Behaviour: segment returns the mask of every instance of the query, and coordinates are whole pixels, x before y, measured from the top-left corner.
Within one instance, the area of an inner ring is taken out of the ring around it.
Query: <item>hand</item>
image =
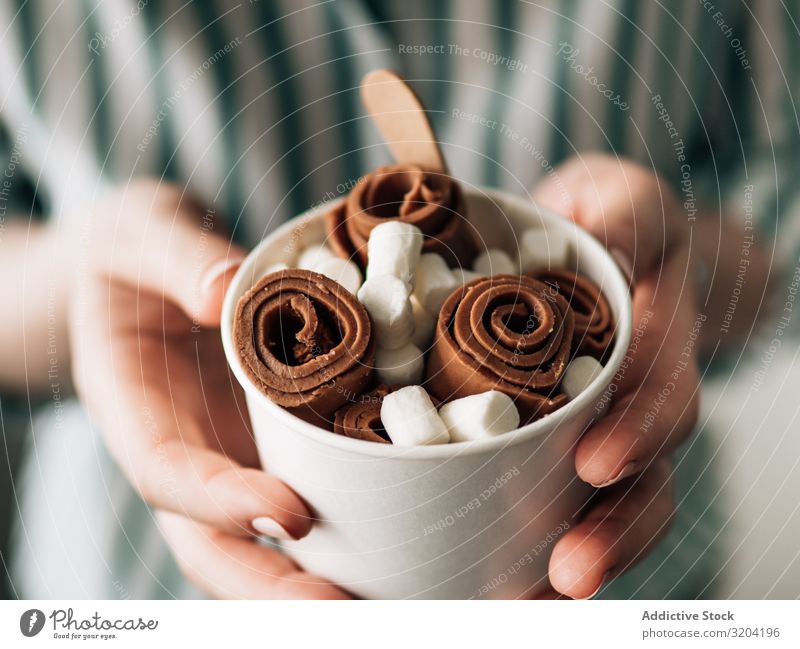
[[[261,471],[240,389],[227,369],[218,329],[224,289],[245,253],[215,231],[214,217],[191,202],[180,189],[152,182],[139,182],[120,189],[84,221],[79,245],[88,264],[77,279],[71,305],[70,328],[74,379],[80,396],[105,437],[110,452],[143,498],[160,512],[157,520],[184,574],[200,588],[216,597],[343,598],[342,591],[299,570],[286,556],[255,542],[258,534],[297,539],[308,534],[313,520],[306,506],[287,485]]]
[[[604,243],[632,280],[633,326],[642,334],[628,352],[624,371],[617,372],[616,391],[605,417],[584,434],[576,450],[576,467],[579,477],[598,488],[597,500],[584,519],[555,544],[548,573],[555,591],[545,596],[592,597],[607,580],[619,575],[645,556],[668,530],[673,512],[670,453],[691,433],[697,419],[699,376],[693,347],[684,355],[696,317],[688,248],[680,226],[682,220],[680,204],[664,180],[642,166],[607,155],[593,154],[571,159],[534,190],[533,197],[537,203],[569,216]]]

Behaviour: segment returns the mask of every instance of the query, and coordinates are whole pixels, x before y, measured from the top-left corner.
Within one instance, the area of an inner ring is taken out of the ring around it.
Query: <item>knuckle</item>
[[[146,205],[151,205],[156,208],[163,207],[178,206],[184,193],[184,189],[176,185],[152,179],[139,179],[133,181],[121,190],[126,201],[130,200],[136,206],[140,208]]]

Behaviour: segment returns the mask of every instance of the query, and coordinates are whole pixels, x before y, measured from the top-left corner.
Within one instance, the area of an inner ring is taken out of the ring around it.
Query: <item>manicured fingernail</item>
[[[622,469],[614,476],[602,483],[590,483],[597,488],[603,488],[614,484],[627,477],[631,476],[639,471],[639,463],[636,461],[630,461],[622,467]]]
[[[258,517],[252,520],[251,525],[259,534],[281,540],[293,540],[294,538],[285,528],[272,518],[268,517]]]
[[[592,593],[585,597],[579,598],[574,598],[581,600],[588,600],[594,598],[600,591],[607,582],[610,575],[611,571],[610,569],[604,573],[598,586]]]
[[[629,283],[632,281],[633,273],[633,267],[632,262],[627,254],[621,248],[611,248],[609,253],[625,276]]]
[[[204,293],[212,287],[218,279],[230,270],[238,266],[243,262],[243,257],[229,257],[218,261],[211,265],[204,273],[201,284],[201,288]]]

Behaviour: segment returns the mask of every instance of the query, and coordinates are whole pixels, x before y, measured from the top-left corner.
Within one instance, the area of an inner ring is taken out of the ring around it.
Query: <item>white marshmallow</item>
[[[421,386],[415,385],[406,387],[391,393],[384,397],[381,408],[381,418],[382,424],[393,444],[397,446],[410,446],[434,444],[446,444],[449,440],[449,436],[446,426],[438,414],[427,392]]]
[[[603,367],[596,359],[590,356],[583,356],[575,358],[571,361],[566,370],[562,382],[562,389],[571,401],[587,388],[599,375]]]
[[[458,399],[450,402],[440,408],[439,413],[447,428],[452,442],[469,441],[492,437],[514,430],[519,427],[520,417],[518,411],[512,399],[507,395],[499,391],[492,390]]]
[[[411,224],[395,220],[379,224],[370,233],[368,244],[368,259],[367,276],[372,277],[387,274],[398,278],[413,286],[415,271],[420,258],[423,243],[423,234],[419,228]]]
[[[277,262],[270,265],[265,268],[263,274],[265,276],[269,274],[283,270],[289,269],[289,265],[285,263],[281,262]]]
[[[411,341],[416,346],[423,350],[427,350],[432,343],[436,325],[437,319],[425,310],[413,294],[410,298],[414,320],[414,330]]]
[[[332,279],[340,284],[349,291],[355,295],[362,283],[362,277],[361,272],[357,265],[351,261],[337,257],[333,257],[323,261],[316,267],[315,271]]]
[[[490,276],[504,274],[519,274],[518,265],[506,252],[500,249],[495,248],[485,250],[477,256],[473,264],[473,270],[478,273],[485,276]]]
[[[421,256],[417,268],[414,294],[422,305],[429,313],[438,315],[442,305],[447,297],[460,285],[445,261],[440,255],[433,253],[426,253]]]
[[[451,271],[458,285],[464,285],[476,279],[484,277],[486,276],[484,274],[473,271],[460,268],[456,268]]]
[[[409,300],[410,288],[405,282],[391,275],[380,275],[376,277],[371,277],[358,289],[357,296],[359,300],[369,312],[374,329],[378,346],[387,349],[397,349],[404,346],[410,339],[414,329],[414,321],[411,305]]]
[[[316,244],[303,249],[298,258],[297,267],[303,269],[312,270],[318,272],[318,267],[325,261],[339,258],[324,244]]]
[[[424,356],[422,351],[411,342],[398,349],[387,349],[379,347],[376,352],[375,370],[380,382],[389,385],[406,385],[417,384],[421,382],[424,370]]]
[[[537,228],[525,230],[520,238],[520,261],[521,271],[525,273],[544,268],[568,268],[571,246],[571,242],[565,233],[554,230],[548,230]]]

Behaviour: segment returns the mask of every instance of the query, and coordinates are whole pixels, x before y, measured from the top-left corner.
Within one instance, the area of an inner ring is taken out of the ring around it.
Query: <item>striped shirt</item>
[[[435,0],[254,0],[237,4],[215,1],[145,0],[7,1],[0,4],[0,55],[7,66],[0,78],[0,161],[7,159],[13,182],[0,186],[0,225],[15,214],[59,220],[93,205],[111,185],[148,175],[182,183],[226,218],[236,240],[251,246],[277,225],[333,194],[345,193],[356,179],[389,157],[360,105],[357,86],[365,72],[376,67],[391,67],[409,79],[425,103],[453,174],[464,183],[498,187],[522,195],[570,156],[596,149],[636,159],[675,183],[688,229],[704,213],[756,221],[759,241],[784,261],[800,252],[799,191],[800,124],[797,81],[800,77],[800,9],[796,1],[684,0]],[[19,525],[19,582],[26,597],[120,596],[120,587],[134,597],[187,595],[157,535],[143,533],[150,514],[111,469],[99,444],[70,444],[73,466],[93,465],[117,491],[97,498],[109,518],[102,537],[64,543],[62,560],[76,548],[94,547],[95,576],[82,580],[63,566],[57,579],[58,552],[48,570],[30,568],[35,538]],[[702,438],[691,443],[681,464],[685,479],[677,523],[658,554],[606,592],[643,597],[702,595],[709,580],[714,531],[703,494],[704,458]],[[70,494],[42,482],[43,471],[29,473],[29,494],[69,500]],[[33,427],[42,450],[50,419],[44,414]],[[39,532],[62,529],[54,517]],[[74,425],[88,425],[76,412]]]

